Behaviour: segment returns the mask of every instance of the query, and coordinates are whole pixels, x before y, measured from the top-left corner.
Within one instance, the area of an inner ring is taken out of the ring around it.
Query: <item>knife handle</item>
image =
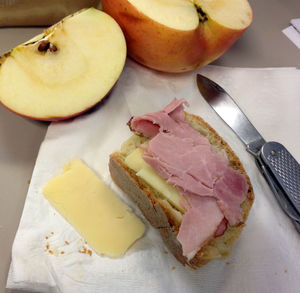
[[[277,142],[268,142],[263,145],[261,151],[260,156],[262,160],[267,167],[269,171],[275,179],[277,183],[285,195],[291,202],[294,207],[300,215],[300,166],[293,156],[289,153],[287,149],[281,144]]]
[[[283,210],[292,221],[299,234],[300,232],[300,216],[295,209],[283,192],[277,184],[269,170],[266,166],[260,157],[256,157],[256,163],[263,176],[264,176],[266,180],[274,194],[276,198]]]

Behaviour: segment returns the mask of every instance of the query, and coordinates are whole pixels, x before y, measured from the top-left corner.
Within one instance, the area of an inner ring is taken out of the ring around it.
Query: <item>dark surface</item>
[[[39,148],[47,129],[48,124],[35,121],[20,117],[0,106],[0,185],[1,189],[0,196],[0,293],[13,293],[18,291],[5,289],[6,280],[10,262],[11,247],[20,219],[30,180]],[[229,51],[213,64],[222,66],[243,67],[295,67],[300,68],[300,51],[281,31],[289,25],[290,19],[300,17],[300,1],[290,0],[286,1],[274,0],[254,0],[250,2],[254,12],[254,19],[252,25]],[[0,28],[0,54],[29,39],[43,30],[40,28]]]

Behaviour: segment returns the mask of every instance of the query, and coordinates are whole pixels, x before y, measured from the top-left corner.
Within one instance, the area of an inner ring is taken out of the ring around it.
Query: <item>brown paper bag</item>
[[[101,8],[101,0],[0,0],[0,26],[48,26],[53,24],[57,22],[66,16],[83,8],[92,6],[97,8]]]

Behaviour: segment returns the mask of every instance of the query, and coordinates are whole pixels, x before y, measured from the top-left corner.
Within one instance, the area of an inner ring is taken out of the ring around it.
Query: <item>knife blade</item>
[[[214,110],[245,144],[247,151],[254,156],[258,167],[269,185],[282,209],[293,222],[298,232],[300,233],[300,165],[296,160],[283,145],[277,142],[266,142],[250,121],[228,93],[215,82],[202,75],[197,74],[197,84],[201,94],[208,103]]]

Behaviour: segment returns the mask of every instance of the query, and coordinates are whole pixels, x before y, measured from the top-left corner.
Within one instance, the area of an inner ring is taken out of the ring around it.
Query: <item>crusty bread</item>
[[[235,226],[228,226],[224,234],[218,237],[212,237],[196,254],[190,261],[182,253],[182,247],[176,237],[178,233],[182,217],[181,213],[172,206],[164,199],[162,194],[160,194],[142,179],[136,175],[135,171],[129,168],[125,163],[126,156],[134,150],[139,145],[147,140],[146,138],[134,135],[127,141],[122,146],[121,150],[110,155],[109,167],[112,178],[117,185],[136,203],[146,218],[152,226],[158,229],[166,245],[173,254],[183,265],[187,265],[196,269],[212,260],[226,257],[230,254],[232,245],[236,239],[238,239],[243,228],[254,199],[253,189],[250,181],[240,161],[226,142],[218,135],[214,129],[210,126],[201,118],[185,112],[186,119],[192,127],[208,138],[211,144],[215,146],[217,150],[224,150],[227,154],[230,164],[230,166],[246,176],[249,187],[245,201],[241,205],[243,213],[242,212],[243,221],[239,224]]]

